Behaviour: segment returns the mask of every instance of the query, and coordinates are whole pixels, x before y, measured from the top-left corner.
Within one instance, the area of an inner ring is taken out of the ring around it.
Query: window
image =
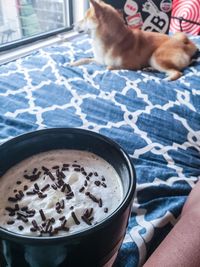
[[[73,22],[73,11],[72,6],[73,0],[5,0],[0,0],[0,51],[33,41],[64,31],[70,30]]]

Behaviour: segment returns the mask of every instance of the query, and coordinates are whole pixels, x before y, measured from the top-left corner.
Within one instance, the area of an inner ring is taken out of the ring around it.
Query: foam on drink
[[[99,223],[112,213],[120,204],[122,200],[123,192],[122,186],[120,178],[115,170],[110,164],[100,157],[92,153],[83,151],[62,149],[64,150],[53,150],[35,155],[21,162],[10,169],[1,177],[0,196],[0,226],[8,230],[26,235],[45,236],[62,235],[66,235],[83,230]]]

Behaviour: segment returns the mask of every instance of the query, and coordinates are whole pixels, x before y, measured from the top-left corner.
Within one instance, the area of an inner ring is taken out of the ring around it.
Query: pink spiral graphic
[[[200,23],[200,0],[174,0],[173,3],[172,16],[177,17],[182,17],[185,19],[186,19]],[[194,35],[200,33],[200,26],[189,22],[182,21],[182,30],[187,33],[194,34]],[[170,30],[173,32],[181,31],[180,30],[180,25],[179,20],[171,18]]]

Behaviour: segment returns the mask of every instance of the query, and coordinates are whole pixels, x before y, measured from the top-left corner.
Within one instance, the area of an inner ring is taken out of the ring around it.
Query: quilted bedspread
[[[132,71],[123,70],[117,71],[109,71],[103,66],[93,64],[76,67],[69,66],[69,62],[82,58],[92,56],[91,41],[88,36],[82,35],[71,41],[45,48],[33,53],[28,56],[0,66],[0,143],[20,134],[39,129],[53,127],[75,127],[87,129],[106,135],[121,145],[130,156],[135,166],[137,177],[137,189],[127,233],[117,259],[116,267],[132,267],[141,266],[171,229],[178,219],[183,205],[191,189],[200,176],[200,57],[196,58],[188,68],[184,70],[184,74],[178,81],[168,82],[164,80],[165,75],[154,70]],[[200,46],[200,36],[192,39]]]

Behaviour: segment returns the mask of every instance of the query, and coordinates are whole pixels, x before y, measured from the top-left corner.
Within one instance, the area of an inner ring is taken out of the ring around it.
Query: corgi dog
[[[94,62],[101,64],[106,65],[109,70],[119,69],[138,70],[150,66],[159,71],[167,74],[167,80],[176,80],[182,75],[181,70],[189,65],[190,65],[192,56],[197,52],[197,48],[193,42],[183,33],[177,33],[170,37],[169,35],[153,32],[149,32],[136,29],[131,29],[127,26],[117,10],[110,5],[98,0],[90,0],[90,7],[85,16],[76,26],[77,32],[90,32],[93,43],[94,58],[85,58],[72,63],[71,66],[77,66]]]

